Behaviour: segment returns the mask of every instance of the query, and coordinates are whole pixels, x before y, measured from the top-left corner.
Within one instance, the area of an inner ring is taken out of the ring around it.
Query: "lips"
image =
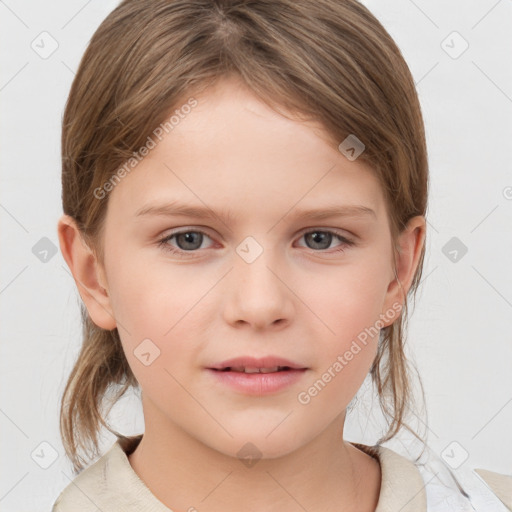
[[[292,370],[303,370],[308,368],[295,362],[282,358],[274,356],[265,356],[260,358],[256,358],[248,356],[243,356],[224,361],[209,368],[210,369],[224,372],[255,373],[271,373],[282,372]]]
[[[215,385],[226,387],[239,394],[260,397],[277,394],[298,385],[309,369],[304,365],[276,356],[267,356],[259,358],[246,356],[230,359],[214,365],[206,369]]]

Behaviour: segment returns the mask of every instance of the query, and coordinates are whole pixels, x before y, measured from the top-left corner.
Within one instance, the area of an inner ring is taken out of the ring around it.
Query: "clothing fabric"
[[[382,478],[378,504],[375,512],[509,512],[512,508],[508,507],[482,483],[482,488],[474,489],[473,497],[464,495],[466,493],[442,481],[441,475],[443,471],[428,464],[417,465],[407,458],[382,445],[370,446],[358,443],[350,443],[355,447],[375,458],[380,464]],[[130,465],[128,456],[136,447],[142,438],[142,434],[131,438],[119,438],[107,452],[94,463],[80,472],[70,484],[62,491],[53,505],[52,512],[143,512],[174,512],[156,498]],[[479,508],[474,508],[476,494],[479,500]]]

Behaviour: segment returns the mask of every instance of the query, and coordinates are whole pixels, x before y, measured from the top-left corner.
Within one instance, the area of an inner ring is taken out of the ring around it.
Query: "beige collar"
[[[383,446],[370,446],[357,443],[351,443],[352,445],[378,460],[381,468],[381,486],[378,503],[375,512],[394,512],[398,510],[401,512],[427,512],[427,501],[425,489],[425,484],[417,467],[409,460],[390,449]]]
[[[52,512],[70,512],[75,509],[84,512],[92,512],[115,509],[130,512],[173,512],[155,497],[133,469],[127,457],[135,448],[142,438],[141,434],[137,436],[121,438],[98,460],[80,473],[64,490],[55,503]],[[378,504],[375,512],[426,512],[426,496],[424,483],[418,469],[412,462],[388,448],[381,446],[369,446],[357,443],[350,443],[379,461],[382,475]]]

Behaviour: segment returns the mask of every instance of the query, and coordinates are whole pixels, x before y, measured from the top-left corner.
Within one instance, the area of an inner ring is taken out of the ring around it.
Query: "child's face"
[[[376,178],[362,161],[349,161],[316,125],[292,121],[277,114],[234,81],[229,81],[197,97],[198,103],[110,193],[104,236],[106,290],[127,358],[143,392],[146,433],[182,432],[224,453],[235,455],[246,442],[252,442],[267,458],[285,454],[306,444],[334,423],[343,424],[345,408],[361,385],[377,352],[377,329],[397,319],[397,295],[392,264],[391,238],[383,194]],[[238,379],[252,379],[252,388],[244,390],[227,383],[226,373],[209,369],[238,356],[286,358],[304,368],[286,385],[258,393],[257,388],[265,377],[234,375]],[[136,215],[140,209],[175,202],[216,212],[214,218],[171,215]],[[362,206],[371,210],[317,219],[295,217],[298,210],[318,210],[330,207]],[[178,230],[191,233],[169,239],[164,246],[158,241]],[[325,231],[333,231],[353,243],[349,245]]]

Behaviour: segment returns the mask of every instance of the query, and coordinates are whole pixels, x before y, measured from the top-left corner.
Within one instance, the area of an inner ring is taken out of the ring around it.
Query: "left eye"
[[[340,248],[335,251],[339,251],[344,250],[346,246],[353,245],[352,241],[349,240],[343,236],[335,232],[327,230],[315,230],[304,233],[301,238],[303,237],[312,244],[317,246],[320,245],[320,247],[309,247],[311,248],[322,249],[326,249],[330,246],[333,239],[337,239],[342,242]]]
[[[165,250],[183,257],[184,253],[188,253],[196,252],[201,247],[205,237],[211,239],[205,232],[198,230],[189,230],[187,231],[175,232],[159,240],[159,245]],[[328,230],[312,230],[302,234],[300,238],[304,238],[308,247],[315,250],[315,252],[322,251],[329,248],[335,238],[341,242],[338,249],[332,252],[342,251],[355,243],[336,232]],[[173,239],[176,239],[176,243],[178,247],[173,246],[168,243]]]

